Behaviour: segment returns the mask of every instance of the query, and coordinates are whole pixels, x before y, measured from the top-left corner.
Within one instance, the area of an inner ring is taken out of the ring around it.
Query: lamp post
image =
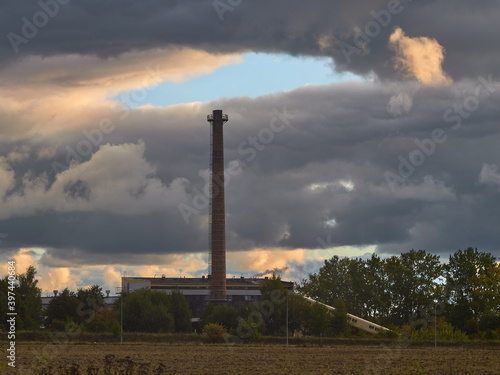
[[[120,306],[120,343],[123,344],[123,278],[127,275],[126,271],[122,272],[121,273],[121,286],[115,288],[115,293],[120,293],[120,301],[121,299]]]
[[[435,301],[435,310],[434,308],[435,312],[435,349],[437,349],[437,326],[436,311],[436,307],[437,303]]]
[[[121,333],[120,341],[121,339],[120,343],[123,344],[123,279],[122,282],[122,286],[120,294],[121,296],[121,301],[120,305],[121,309],[120,318],[121,318],[120,329],[120,335]]]
[[[288,348],[289,340],[289,331],[288,314],[288,301],[289,297],[288,292],[287,290],[286,303],[286,345]]]

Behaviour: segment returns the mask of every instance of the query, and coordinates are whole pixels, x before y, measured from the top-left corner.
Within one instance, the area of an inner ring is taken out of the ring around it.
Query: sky
[[[313,1],[184,0],[163,2],[155,0],[42,0],[38,2],[7,2],[0,4],[0,242],[0,270],[7,274],[7,260],[16,259],[19,274],[34,264],[43,293],[97,284],[113,292],[123,276],[175,276],[198,277],[207,273],[208,227],[209,126],[205,117],[217,108],[230,116],[224,128],[226,175],[226,240],[228,277],[280,274],[283,279],[300,282],[334,255],[354,257],[390,256],[418,248],[441,256],[443,260],[459,249],[474,247],[500,258],[500,159],[499,102],[500,96],[499,1],[434,0],[406,1],[391,0]]]

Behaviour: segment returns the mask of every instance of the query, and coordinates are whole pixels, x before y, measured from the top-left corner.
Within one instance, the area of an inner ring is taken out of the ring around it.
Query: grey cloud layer
[[[462,77],[475,77],[480,74],[491,74],[498,76],[500,72],[500,52],[497,47],[500,30],[497,23],[500,12],[498,1],[439,0],[415,1],[381,0],[337,1],[321,0],[305,1],[293,0],[268,2],[262,1],[245,1],[225,12],[222,23],[211,0],[185,0],[162,2],[154,0],[138,1],[59,0],[57,12],[44,23],[43,17],[36,20],[40,26],[34,30],[26,29],[23,37],[23,16],[31,23],[37,12],[44,11],[37,2],[10,2],[1,5],[3,17],[1,30],[4,37],[0,47],[0,59],[5,64],[31,54],[46,56],[75,53],[97,55],[105,58],[136,49],[150,49],[169,45],[188,46],[221,52],[237,52],[247,50],[266,52],[280,52],[297,55],[330,56],[334,58],[336,69],[365,74],[375,71],[380,77],[394,77],[393,56],[387,47],[388,38],[395,26],[400,26],[409,37],[434,37],[446,50],[444,69],[456,80]],[[26,40],[11,42],[7,36],[13,32]],[[55,3],[57,0],[42,0],[42,3]],[[17,46],[19,53],[15,53],[12,44]],[[393,13],[387,13],[388,9],[398,9]],[[354,52],[345,54],[346,49]],[[357,28],[365,34],[357,33]]]
[[[195,207],[194,200],[204,189],[209,149],[209,127],[204,118],[214,107],[222,108],[231,117],[225,128],[226,162],[238,161],[241,171],[232,175],[226,191],[228,250],[242,250],[258,247],[321,248],[318,238],[342,245],[379,244],[379,251],[395,253],[417,247],[444,254],[466,246],[475,246],[498,254],[500,187],[500,159],[497,103],[500,97],[500,85],[490,97],[481,99],[478,108],[455,129],[455,121],[444,121],[443,114],[454,105],[462,105],[465,93],[474,91],[478,82],[466,81],[446,87],[414,89],[412,108],[408,114],[395,117],[385,109],[391,98],[405,89],[401,84],[349,83],[306,87],[290,92],[253,99],[240,97],[194,106],[189,105],[158,109],[137,109],[113,132],[106,135],[100,148],[65,172],[56,174],[49,164],[56,161],[64,165],[67,152],[61,144],[53,160],[29,159],[3,160],[4,182],[14,178],[13,189],[0,185],[7,193],[2,204],[1,232],[10,234],[1,244],[7,248],[38,246],[50,249],[51,259],[71,259],[73,253],[114,254],[154,254],[204,251],[207,247],[207,206]],[[393,191],[383,174],[389,170],[398,173],[399,155],[408,160],[410,153],[417,148],[415,140],[429,139],[436,128],[441,128],[448,138]],[[79,131],[61,136],[73,150],[85,138]],[[271,121],[284,110],[293,116],[286,126],[276,120],[274,132],[270,133]],[[187,225],[178,209],[180,202],[200,212],[191,216]],[[3,156],[18,147],[4,142],[1,146]],[[44,145],[39,140],[30,147],[33,155]]]

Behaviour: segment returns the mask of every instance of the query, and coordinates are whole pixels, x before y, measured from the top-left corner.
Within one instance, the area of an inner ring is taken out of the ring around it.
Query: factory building
[[[178,291],[182,292],[186,298],[191,310],[193,318],[199,318],[207,303],[212,300],[210,277],[194,278],[179,278],[157,277],[153,278],[143,277],[122,277],[122,287],[125,292],[130,292],[142,288],[167,292]],[[229,278],[225,279],[226,291],[225,303],[232,305],[236,307],[242,304],[259,301],[261,297],[260,288],[267,278]],[[284,287],[291,293],[293,293],[293,282],[282,281]]]

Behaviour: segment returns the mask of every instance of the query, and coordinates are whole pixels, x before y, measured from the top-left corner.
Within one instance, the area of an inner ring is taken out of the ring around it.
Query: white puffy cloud
[[[157,169],[144,158],[145,144],[141,140],[136,144],[102,145],[96,153],[87,161],[77,164],[73,163],[68,170],[58,174],[50,187],[45,174],[34,176],[29,172],[23,177],[23,189],[9,195],[0,204],[0,217],[5,218],[16,216],[26,216],[42,211],[68,212],[77,211],[98,211],[132,215],[161,210],[175,206],[178,202],[186,199],[185,187],[187,182],[184,178],[176,178],[167,187],[155,174]],[[13,172],[9,170],[4,161],[4,168],[0,170],[4,177],[0,186],[0,192],[6,192],[13,183]]]

